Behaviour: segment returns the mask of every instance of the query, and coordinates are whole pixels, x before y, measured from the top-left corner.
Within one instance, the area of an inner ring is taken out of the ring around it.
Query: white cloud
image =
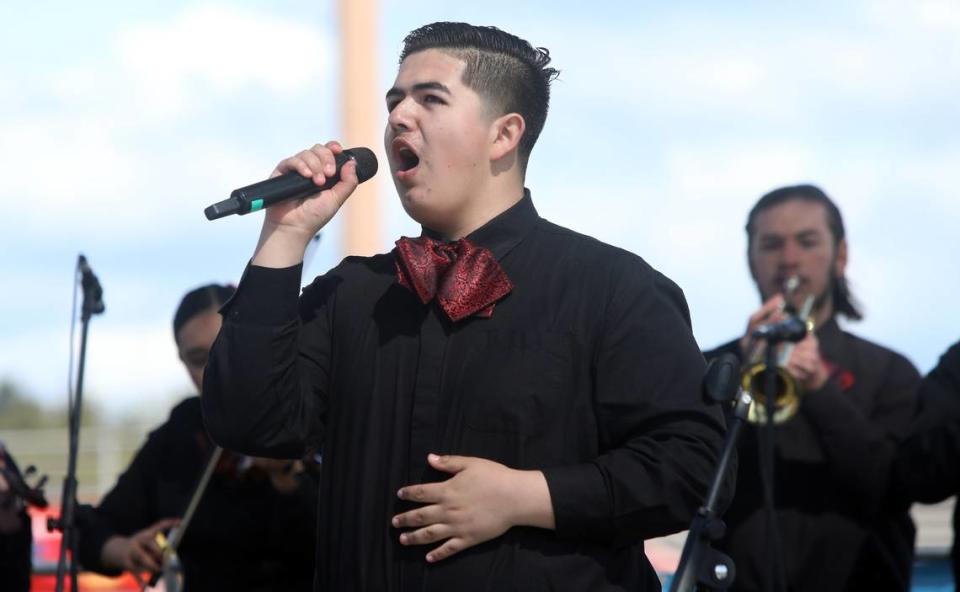
[[[136,144],[121,138],[124,132],[94,119],[68,121],[52,118],[46,120],[7,126],[0,140],[0,160],[11,173],[0,196],[17,197],[10,200],[7,215],[17,219],[19,232],[31,227],[33,240],[55,240],[56,236],[93,239],[92,233],[118,243],[134,238],[160,237],[183,225],[186,216],[190,221],[202,221],[201,208],[227,197],[229,191],[248,180],[266,177],[272,165],[252,154],[249,148],[214,139],[204,134],[186,137],[176,152],[157,151],[147,142]]]
[[[727,137],[706,143],[683,142],[678,141],[664,149],[664,173],[671,181],[672,196],[713,208],[728,208],[734,205],[727,201],[720,202],[715,198],[719,195],[738,196],[741,204],[748,204],[764,191],[791,181],[806,180],[814,168],[815,157],[810,147],[796,143],[758,141],[748,142]]]
[[[955,1],[943,0],[929,0],[916,3],[916,9],[919,22],[924,25],[933,29],[949,31],[956,33],[960,33],[960,6]]]
[[[723,20],[721,34],[697,21],[672,21],[660,24],[656,30],[613,25],[602,29],[588,24],[570,30],[567,35],[555,33],[561,44],[554,53],[568,85],[564,87],[591,101],[624,102],[654,114],[691,113],[696,116],[740,114],[769,123],[789,123],[801,115],[841,103],[849,109],[908,105],[912,101],[952,97],[960,84],[960,70],[949,67],[960,59],[960,36],[949,30],[960,9],[956,3],[930,2],[917,8],[899,6],[885,18],[864,16],[846,29],[837,23],[814,30],[778,25],[769,26],[754,19]],[[573,45],[563,39],[577,39]]]
[[[111,325],[98,318],[91,325],[87,347],[87,365],[85,371],[84,398],[100,403],[112,410],[136,412],[139,406],[155,401],[168,401],[172,395],[189,393],[195,390],[178,358],[168,324],[147,324]],[[26,388],[28,392],[47,404],[65,404],[68,382],[69,330],[33,331],[0,337],[0,356],[3,360],[0,375]]]
[[[16,86],[13,80],[8,76],[0,77],[0,113],[9,112],[13,109],[18,98]]]
[[[936,205],[943,215],[943,220],[954,228],[960,225],[960,191],[957,187],[958,173],[960,169],[960,145],[941,151],[922,154],[912,158],[897,159],[897,167],[898,175],[905,186],[910,188],[911,193],[907,197],[911,199],[919,199]]]
[[[221,5],[203,5],[189,8],[171,22],[141,25],[122,32],[117,40],[117,55],[128,78],[133,82],[139,108],[171,114],[190,108],[195,100],[260,88],[281,96],[294,96],[324,76],[333,62],[330,55],[332,44],[309,25],[264,14]]]
[[[106,98],[104,85],[108,88],[118,84],[119,80],[107,69],[111,66],[107,64],[100,64],[98,68],[90,64],[68,66],[61,70],[49,74],[46,80],[37,81],[39,84],[36,92],[53,98],[63,105],[77,107],[84,104],[104,104]],[[110,88],[110,92],[117,92],[120,88]]]
[[[280,155],[258,156],[267,144],[247,145],[203,122],[210,110],[230,109],[240,93],[261,93],[278,101],[291,100],[306,101],[330,80],[331,44],[324,31],[303,23],[237,7],[202,5],[189,8],[169,20],[136,25],[115,33],[114,52],[106,62],[81,61],[62,70],[39,72],[36,78],[20,81],[21,93],[36,105],[51,104],[46,110],[25,105],[0,114],[0,162],[7,173],[0,197],[11,198],[9,213],[39,241],[54,240],[57,235],[95,234],[119,241],[148,236],[162,236],[182,223],[185,210],[198,220],[203,207],[223,198],[240,183],[265,177]],[[11,84],[0,83],[0,104],[13,101]]]
[[[954,0],[861,0],[860,7],[866,19],[870,23],[885,27],[893,31],[902,31],[906,28],[918,27],[936,33],[950,34],[960,32],[960,6]]]
[[[157,324],[131,324],[119,326],[106,325],[91,333],[88,352],[89,360],[88,377],[90,390],[112,406],[135,407],[142,400],[168,397],[172,393],[185,393],[195,390],[177,356],[177,352],[167,323]]]
[[[21,214],[33,212],[46,218],[69,217],[72,224],[75,220],[71,214],[86,212],[101,214],[115,208],[128,198],[136,180],[136,159],[117,142],[114,131],[107,122],[57,117],[49,117],[19,123],[9,122],[4,125],[4,132],[0,138],[0,159],[11,173],[0,193],[25,198],[13,202],[14,209],[22,209]]]
[[[735,48],[715,49],[694,46],[649,48],[632,34],[613,30],[603,34],[596,32],[589,34],[591,52],[578,52],[571,48],[558,51],[557,63],[562,69],[561,79],[564,83],[560,90],[575,93],[585,99],[599,103],[626,101],[646,109],[652,106],[670,111],[695,109],[706,104],[715,109],[719,106],[735,107],[745,101],[754,104],[754,98],[771,86],[771,68],[764,56]],[[596,56],[617,56],[617,59],[596,59]]]
[[[616,67],[628,67],[636,96],[658,96],[662,99],[689,101],[690,100],[733,101],[747,96],[761,87],[769,76],[768,66],[756,56],[734,49],[722,52],[702,48],[684,52],[671,48],[652,52],[638,51],[625,59],[627,64],[609,64]],[[661,81],[670,81],[670,84],[662,85]],[[625,46],[620,46],[619,51],[623,52]]]

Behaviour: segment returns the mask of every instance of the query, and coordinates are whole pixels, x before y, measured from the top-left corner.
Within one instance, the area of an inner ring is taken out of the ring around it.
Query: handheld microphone
[[[203,212],[208,220],[213,220],[233,214],[243,215],[263,209],[276,203],[290,199],[301,199],[331,188],[340,181],[340,173],[343,165],[352,160],[356,162],[356,172],[360,184],[371,178],[377,173],[378,164],[375,154],[365,146],[344,150],[341,154],[335,155],[336,172],[321,186],[316,185],[310,177],[305,177],[295,172],[288,173],[234,190],[227,199],[208,206]]]
[[[806,320],[798,317],[791,317],[779,322],[766,324],[760,326],[750,335],[755,339],[762,339],[769,343],[789,341],[790,342],[797,342],[803,339],[808,333],[808,324]]]

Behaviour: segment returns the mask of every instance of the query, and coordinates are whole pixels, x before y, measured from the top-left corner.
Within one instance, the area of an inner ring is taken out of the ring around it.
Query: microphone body
[[[83,311],[85,315],[104,313],[105,307],[103,300],[103,291],[99,281],[83,254],[79,254],[78,259],[77,266],[81,274],[81,285],[84,296],[83,305]]]
[[[735,399],[741,383],[741,365],[739,360],[734,354],[726,353],[708,363],[703,380],[703,391],[705,395],[705,400],[709,403],[728,403]]]
[[[760,325],[752,334],[752,338],[765,340],[769,343],[780,342],[797,342],[803,339],[808,333],[808,325],[806,320],[798,317],[791,317],[779,322]]]
[[[302,199],[333,187],[340,181],[340,173],[343,165],[352,160],[357,162],[357,175],[360,183],[364,182],[376,174],[378,166],[376,157],[372,151],[366,148],[359,147],[346,150],[335,156],[336,172],[321,186],[316,185],[311,178],[303,176],[295,172],[288,173],[234,190],[228,199],[209,206],[203,211],[208,220],[213,220],[233,214],[243,215],[263,209],[279,202],[291,199]]]

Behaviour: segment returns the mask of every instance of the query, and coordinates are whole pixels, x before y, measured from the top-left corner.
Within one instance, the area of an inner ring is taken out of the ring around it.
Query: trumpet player
[[[736,590],[908,590],[915,528],[905,509],[891,510],[884,495],[887,476],[898,443],[906,433],[919,376],[913,365],[899,354],[847,332],[837,324],[838,315],[854,322],[862,317],[845,278],[849,247],[839,209],[821,189],[812,185],[782,187],[763,196],[750,211],[746,224],[749,267],[763,304],[750,316],[744,336],[705,353],[708,359],[725,352],[735,353],[748,365],[757,346],[750,337],[761,324],[779,321],[810,303],[809,319],[815,328],[780,359],[781,373],[799,401],[793,417],[776,419],[771,505],[764,506],[760,429],[746,429],[740,444],[736,495],[725,519],[729,530],[719,546],[733,558],[737,567]]]

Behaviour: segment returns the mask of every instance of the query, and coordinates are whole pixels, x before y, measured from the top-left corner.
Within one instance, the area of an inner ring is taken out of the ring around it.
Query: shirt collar
[[[470,242],[490,250],[496,259],[501,259],[523,240],[540,218],[533,204],[531,195],[529,190],[525,188],[523,197],[518,202],[489,221],[466,237]],[[422,234],[436,240],[442,240],[439,233],[422,226]]]

